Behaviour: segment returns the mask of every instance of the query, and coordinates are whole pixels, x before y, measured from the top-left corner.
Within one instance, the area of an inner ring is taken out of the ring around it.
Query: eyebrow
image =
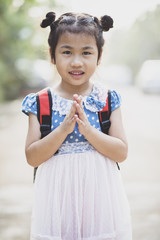
[[[90,46],[85,46],[87,47],[82,48],[83,50],[94,49],[94,48]]]
[[[62,49],[65,48],[69,49],[73,49],[74,48],[69,45],[62,45],[61,47]],[[94,48],[90,46],[86,46],[81,49],[83,50],[94,49]]]
[[[67,45],[62,45],[61,48],[73,49],[71,46]]]

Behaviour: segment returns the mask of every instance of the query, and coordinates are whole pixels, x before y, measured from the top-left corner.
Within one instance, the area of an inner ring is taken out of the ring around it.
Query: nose
[[[84,64],[83,63],[81,57],[76,55],[77,56],[73,56],[71,64],[72,67],[77,67],[75,68],[80,67]]]

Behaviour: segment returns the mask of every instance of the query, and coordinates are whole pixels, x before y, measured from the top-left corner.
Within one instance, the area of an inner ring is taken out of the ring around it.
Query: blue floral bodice
[[[108,91],[100,86],[96,85],[94,85],[93,89],[90,95],[88,96],[83,97],[82,99],[84,110],[91,125],[100,131],[101,131],[98,115],[98,111],[102,110],[106,103],[107,93]],[[87,140],[83,137],[85,136],[81,135],[78,129],[78,125],[77,122],[74,131],[70,134],[67,137],[61,146],[59,150],[59,154],[88,151],[94,148],[87,142]],[[57,93],[52,92],[52,98],[53,102],[52,111],[52,124],[51,129],[52,131],[60,125],[63,121],[66,115],[70,109],[72,105],[73,101],[63,98],[56,94]],[[31,93],[24,98],[22,105],[22,110],[27,116],[30,112],[36,115],[37,115],[37,111],[36,94],[32,93]],[[115,90],[111,91],[111,112],[118,108],[121,104],[121,100],[120,96]]]

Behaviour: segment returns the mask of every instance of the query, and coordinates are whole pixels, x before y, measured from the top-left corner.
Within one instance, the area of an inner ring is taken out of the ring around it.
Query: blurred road
[[[125,162],[121,164],[121,171],[131,208],[133,227],[133,240],[160,240],[160,95],[145,95],[134,87],[125,87],[119,90],[121,94],[123,102],[122,106],[123,118],[126,131],[129,143],[129,153],[128,158]],[[33,170],[26,162],[24,152],[24,146],[28,120],[26,116],[21,113],[21,101],[17,100],[7,104],[0,105],[0,177],[0,240],[29,240],[30,220],[31,214],[33,186],[32,182],[33,176]]]

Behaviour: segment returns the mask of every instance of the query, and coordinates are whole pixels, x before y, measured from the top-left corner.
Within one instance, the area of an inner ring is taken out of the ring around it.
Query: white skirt
[[[131,229],[130,212],[127,199],[124,190],[121,178],[120,172],[117,167],[116,163],[105,157],[96,151],[88,151],[84,153],[77,153],[61,155],[56,155],[51,158],[40,166],[38,169],[35,182],[35,193],[34,204],[31,227],[31,239],[34,240],[131,240]]]

